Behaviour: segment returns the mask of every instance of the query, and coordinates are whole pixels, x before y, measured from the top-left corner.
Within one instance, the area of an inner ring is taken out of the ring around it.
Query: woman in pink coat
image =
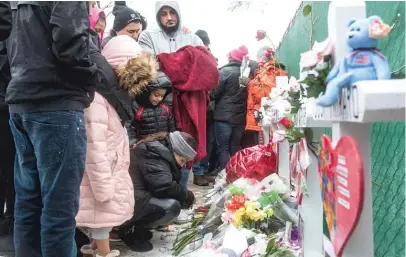
[[[152,57],[144,56],[138,57],[141,52],[141,48],[136,41],[127,36],[117,36],[108,43],[102,53],[93,50],[91,58],[96,62],[101,80],[97,87],[94,99],[90,107],[85,110],[85,118],[87,141],[86,165],[80,191],[80,205],[79,212],[76,218],[77,226],[89,228],[93,240],[92,244],[83,246],[80,251],[85,255],[115,257],[120,255],[119,250],[110,250],[109,241],[109,233],[114,226],[118,226],[130,219],[133,215],[134,209],[134,195],[133,184],[128,170],[130,161],[128,136],[124,124],[132,118],[131,102],[130,93],[136,91],[141,81],[145,82],[142,76],[137,76],[138,72],[144,71],[144,75],[154,73],[155,65],[151,69]]]

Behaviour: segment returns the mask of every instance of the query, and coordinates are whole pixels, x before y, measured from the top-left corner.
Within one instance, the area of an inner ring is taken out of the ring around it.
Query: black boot
[[[141,228],[136,228],[133,232],[127,233],[122,239],[125,244],[133,251],[138,252],[147,252],[152,250],[153,246],[150,240],[152,238],[152,234],[153,233],[148,230]]]
[[[86,245],[90,243],[90,240],[87,235],[83,233],[80,229],[76,228],[75,231],[75,240],[77,248],[77,257],[82,257],[83,255],[80,250],[83,245]]]
[[[15,251],[13,237],[13,219],[4,219],[0,220],[0,256],[14,257],[15,255]]]

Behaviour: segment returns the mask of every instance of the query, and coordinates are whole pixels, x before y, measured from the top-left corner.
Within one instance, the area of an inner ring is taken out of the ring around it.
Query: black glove
[[[195,202],[195,197],[192,191],[188,190],[187,192],[187,196],[184,204],[184,209],[188,209],[192,207]]]

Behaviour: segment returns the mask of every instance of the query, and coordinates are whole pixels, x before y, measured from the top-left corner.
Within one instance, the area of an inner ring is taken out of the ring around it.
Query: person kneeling
[[[142,252],[150,251],[153,247],[150,241],[153,233],[148,230],[161,226],[167,225],[176,219],[182,209],[186,209],[191,208],[195,201],[195,197],[193,192],[183,188],[179,183],[181,176],[181,168],[188,162],[194,159],[196,155],[197,144],[194,138],[190,135],[184,132],[175,131],[171,133],[163,132],[152,134],[139,141],[136,146],[131,152],[130,173],[134,187],[135,209],[133,218],[126,224],[121,227],[120,232],[123,240],[133,251]]]

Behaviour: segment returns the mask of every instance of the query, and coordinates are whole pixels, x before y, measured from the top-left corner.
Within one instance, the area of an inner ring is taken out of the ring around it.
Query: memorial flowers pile
[[[246,239],[250,238],[257,235],[264,239],[266,243],[271,242],[272,245],[263,249],[261,256],[280,256],[271,254],[276,253],[282,253],[288,256],[294,256],[292,251],[297,251],[297,242],[300,238],[297,234],[297,229],[287,231],[285,228],[289,223],[296,228],[298,223],[297,211],[292,209],[285,204],[284,200],[290,199],[290,189],[277,174],[272,174],[261,181],[257,181],[253,179],[240,178],[231,184],[227,185],[223,194],[219,196],[217,200],[211,201],[211,207],[198,207],[195,212],[199,213],[189,227],[180,232],[174,244],[173,251],[173,255],[178,255],[182,253],[187,246],[205,238],[210,234],[211,242],[201,243],[202,247],[209,245],[213,249],[221,249],[225,235],[238,231],[246,235]],[[248,245],[246,250],[249,251],[251,247],[258,250],[261,246],[252,247]],[[289,248],[294,245],[291,250]]]

